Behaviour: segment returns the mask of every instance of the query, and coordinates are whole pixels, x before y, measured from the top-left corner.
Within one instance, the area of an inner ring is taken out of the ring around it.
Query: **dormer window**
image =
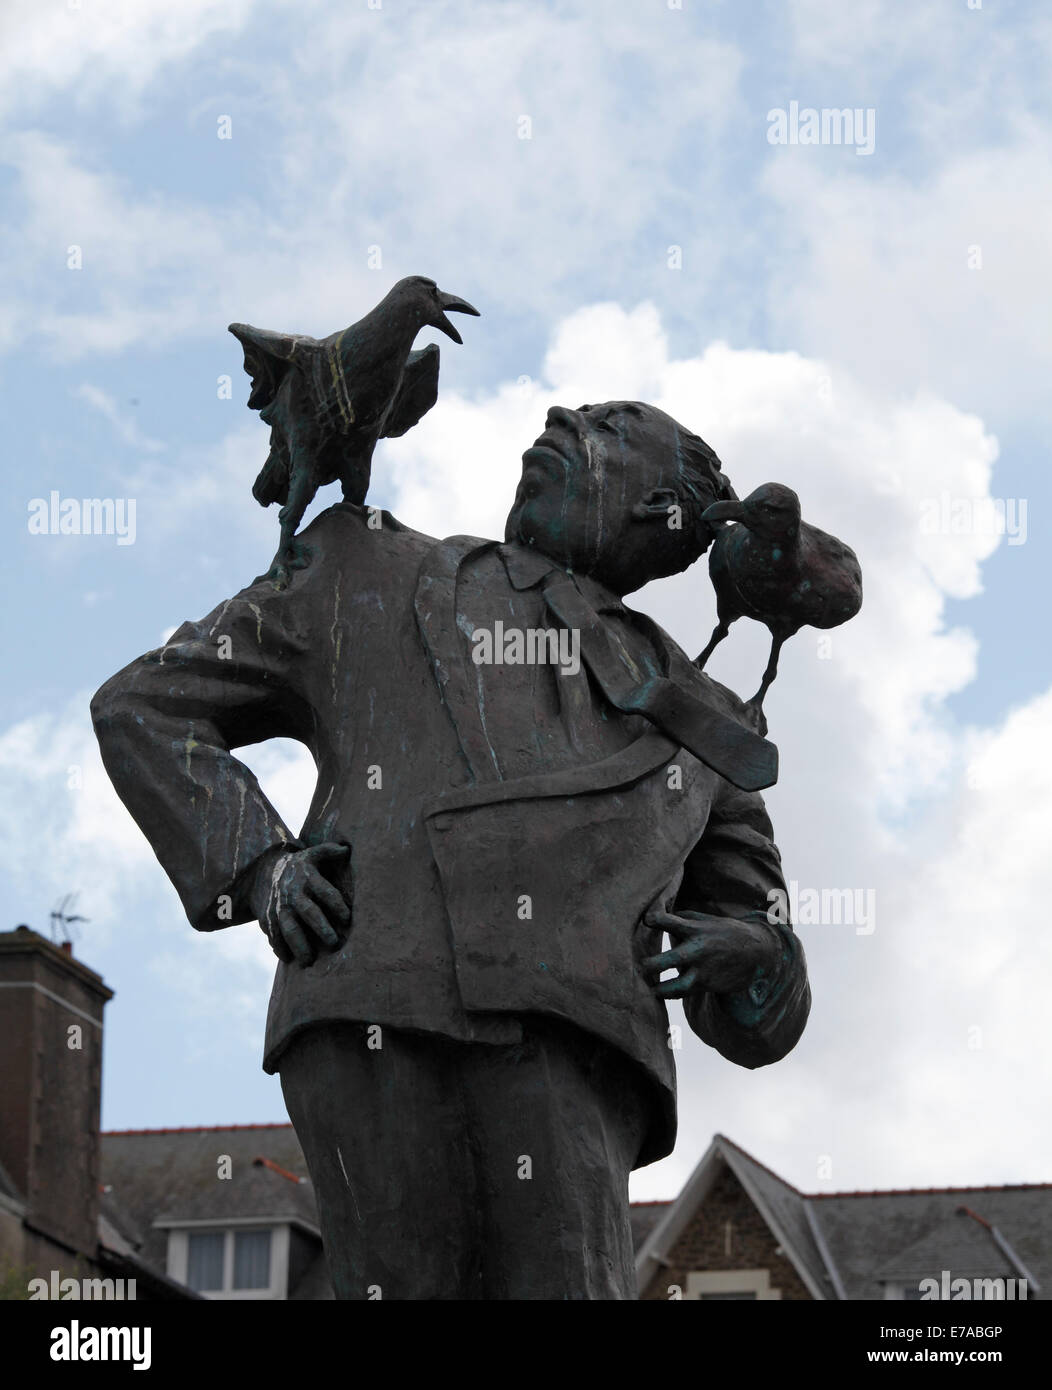
[[[202,1224],[171,1227],[168,1236],[168,1275],[208,1298],[221,1299],[287,1298],[289,1231],[288,1225],[262,1225],[247,1221],[243,1224],[220,1227]]]
[[[267,1290],[271,1282],[271,1229],[253,1230],[190,1232],[188,1236],[187,1263],[187,1285],[198,1292],[233,1292]]]

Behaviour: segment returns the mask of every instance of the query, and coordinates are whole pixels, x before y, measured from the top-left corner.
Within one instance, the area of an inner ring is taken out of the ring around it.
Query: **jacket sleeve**
[[[772,826],[761,797],[726,784],[714,804],[706,830],[686,862],[675,910],[689,909],[760,924],[778,940],[779,958],[774,973],[760,969],[746,990],[732,995],[700,994],[686,997],[683,1004],[689,1025],[698,1036],[732,1062],[753,1069],[779,1060],[790,1052],[801,1035],[809,1013],[811,999],[803,948],[788,922],[788,899]]]
[[[298,605],[293,592],[259,584],[228,600],[202,621],[181,626],[162,649],[148,653],[111,678],[96,694],[90,706],[104,764],[119,796],[144,833],[179,894],[191,925],[205,932],[252,919],[243,895],[248,871],[272,847],[299,844],[264,795],[251,771],[231,754],[231,749],[275,737],[287,737],[311,744],[311,718],[306,702],[296,691],[293,676],[306,644],[294,620]]]

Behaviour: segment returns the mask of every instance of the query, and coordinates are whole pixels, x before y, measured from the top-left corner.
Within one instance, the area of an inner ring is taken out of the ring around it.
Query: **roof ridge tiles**
[[[905,1195],[948,1195],[956,1193],[995,1192],[1048,1189],[1052,1189],[1052,1183],[1022,1183],[1012,1184],[961,1186],[865,1190],[859,1189],[830,1192],[802,1193],[807,1199],[824,1200],[840,1197],[894,1196]]]
[[[131,1135],[194,1133],[203,1133],[225,1131],[249,1131],[283,1129],[290,1130],[294,1127],[288,1122],[258,1123],[167,1127],[154,1128],[110,1129],[102,1131],[102,1137]]]
[[[1052,1183],[1033,1183],[889,1189],[859,1189],[828,1192],[804,1192],[756,1158],[734,1141],[719,1132],[715,1137],[734,1148],[756,1165],[803,1198],[826,1199],[849,1196],[875,1196],[921,1194],[936,1195],[966,1192],[996,1192],[1052,1188]]]
[[[803,1192],[787,1179],[756,1158],[741,1146],[719,1132],[715,1137],[724,1143],[735,1149],[753,1164],[801,1197],[812,1195]]]

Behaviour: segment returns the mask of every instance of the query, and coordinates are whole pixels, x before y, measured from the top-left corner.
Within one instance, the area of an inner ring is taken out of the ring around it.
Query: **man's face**
[[[671,504],[680,492],[676,423],[661,411],[636,402],[610,402],[572,410],[557,406],[548,411],[545,430],[523,456],[522,474],[506,527],[506,539],[530,545],[565,567],[612,581],[617,577],[630,585],[621,589],[629,593],[633,575],[623,573],[630,558],[645,569],[647,557],[637,554],[642,544],[651,549],[669,544],[669,532],[662,511],[664,502]],[[639,508],[649,500],[656,511],[648,527],[641,526]]]

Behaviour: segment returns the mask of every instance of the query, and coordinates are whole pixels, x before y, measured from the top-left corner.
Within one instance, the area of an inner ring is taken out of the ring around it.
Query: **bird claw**
[[[253,583],[272,582],[275,589],[282,590],[288,587],[291,577],[291,571],[306,568],[311,563],[312,549],[294,538],[289,544],[278,551],[267,573],[256,578]]]
[[[759,699],[755,696],[743,706],[744,712],[760,737],[766,737],[768,730],[768,723]]]

